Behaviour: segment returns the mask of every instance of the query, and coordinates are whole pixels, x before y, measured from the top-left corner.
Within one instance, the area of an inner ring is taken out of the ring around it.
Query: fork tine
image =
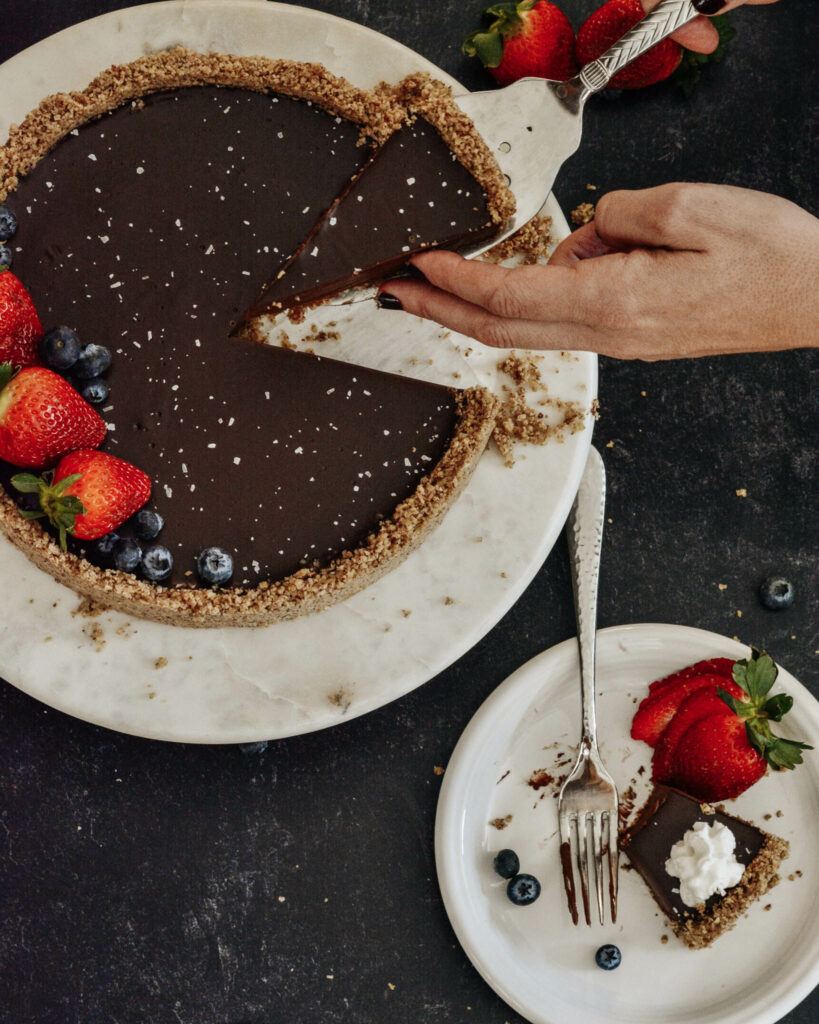
[[[591,925],[589,897],[588,872],[588,852],[586,828],[586,816],[578,813],[575,823],[577,836],[576,855],[585,918],[587,925]]]
[[[574,926],[578,925],[578,916],[576,892],[571,854],[571,823],[567,813],[559,812],[559,828],[561,844],[560,853],[564,885],[569,909]]]
[[[604,924],[603,893],[604,877],[602,831],[603,825],[603,812],[598,812],[591,818],[594,867],[597,901],[600,924]]]
[[[609,872],[610,882],[609,886],[612,923],[616,923],[617,915],[618,884],[619,850],[617,831],[619,816],[617,811],[607,814],[608,822],[608,831],[607,835]]]

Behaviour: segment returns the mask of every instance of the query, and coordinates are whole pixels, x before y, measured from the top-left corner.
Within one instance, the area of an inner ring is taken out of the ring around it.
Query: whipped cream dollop
[[[679,895],[685,906],[694,907],[702,903],[714,894],[724,895],[726,890],[738,884],[744,872],[744,866],[737,861],[734,855],[735,837],[730,828],[719,822],[709,823],[698,820],[672,848],[669,857],[664,864],[667,874],[680,879]]]

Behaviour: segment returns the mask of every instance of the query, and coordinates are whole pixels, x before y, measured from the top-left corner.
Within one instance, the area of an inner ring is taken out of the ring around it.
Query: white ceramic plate
[[[7,596],[0,622],[0,676],[47,704],[88,721],[150,738],[194,742],[237,742],[283,737],[331,725],[392,701],[433,677],[475,644],[514,603],[546,557],[565,520],[585,462],[593,423],[589,417],[584,431],[559,444],[523,449],[513,470],[505,468],[496,450],[487,452],[468,487],[439,529],[396,571],[352,599],[322,614],[264,629],[187,630],[105,614],[92,622],[75,615],[79,598],[38,570],[0,537],[0,573]],[[318,61],[362,87],[427,69],[462,93],[463,88],[411,50],[366,28],[314,11],[256,0],[187,0],[125,9],[79,24],[32,47],[0,67],[0,138],[48,93],[82,87],[105,66],[179,44],[194,49]],[[349,311],[319,311],[309,320],[337,319],[342,342],[323,344],[322,353],[446,383],[497,382],[498,353],[404,314],[378,312],[373,303],[361,303]],[[553,353],[541,366],[553,395],[589,408],[598,386],[596,357]],[[568,230],[555,201],[546,204],[560,238]]]
[[[781,669],[777,686],[796,698],[787,723],[790,733],[817,748],[796,771],[766,777],[728,806],[729,810],[787,839],[792,846],[778,886],[708,950],[691,951],[672,935],[637,872],[621,870],[618,924],[573,927],[566,906],[558,855],[556,783],[535,791],[528,781],[541,770],[558,777],[569,769],[556,764],[574,756],[580,723],[577,642],[571,639],[524,664],[487,699],[466,728],[447,766],[436,819],[436,862],[445,905],[456,934],[475,967],[502,998],[535,1024],[772,1024],[800,1002],[819,980],[819,917],[817,899],[819,832],[819,704],[801,684]],[[701,659],[715,656],[748,657],[748,649],[735,641],[705,631],[673,625],[643,624],[604,629],[598,633],[598,721],[602,756],[622,794],[638,778],[637,808],[649,789],[637,772],[640,765],[650,766],[650,748],[629,738],[630,718],[651,681]],[[521,870],[535,875],[542,883],[541,899],[525,909],[511,904],[491,864],[495,853],[506,846],[519,853]],[[596,967],[593,954],[603,942],[615,942],[623,953],[622,965],[611,973]],[[512,815],[503,831],[489,823]]]

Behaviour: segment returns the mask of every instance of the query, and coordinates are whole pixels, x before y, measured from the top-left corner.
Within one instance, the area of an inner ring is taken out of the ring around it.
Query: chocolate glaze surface
[[[497,232],[480,186],[453,154],[435,128],[421,118],[392,134],[324,217],[320,218],[279,278],[271,282],[247,315],[290,308],[297,303],[309,304],[350,287],[382,279],[402,267],[412,254],[436,246],[455,250],[490,237]]]
[[[407,496],[444,453],[457,420],[454,395],[449,389],[229,337],[229,328],[284,256],[296,249],[312,224],[367,159],[367,147],[357,146],[361,129],[302,101],[240,90],[205,87],[183,89],[146,98],[143,105],[124,107],[74,132],[37,165],[8,200],[21,222],[15,241],[15,271],[31,293],[46,328],[62,322],[76,329],[84,342],[104,343],[112,349],[111,394],[101,412],[110,429],[103,448],[146,470],[153,482],[152,504],[167,524],[158,539],[175,555],[172,583],[195,583],[194,561],[201,548],[218,544],[235,555],[234,586],[282,577],[313,561],[321,565],[365,538]]]
[[[685,905],[678,894],[679,880],[665,872],[665,863],[673,847],[697,821],[718,822],[730,828],[735,837],[736,843],[734,854],[738,862],[746,866],[756,857],[763,845],[765,836],[761,830],[750,824],[720,811],[705,812],[701,802],[677,790],[656,784],[654,790],[634,823],[627,831],[621,844],[633,865],[642,876],[659,906],[668,917],[698,916],[696,910]],[[706,901],[705,914],[722,898],[715,894]]]

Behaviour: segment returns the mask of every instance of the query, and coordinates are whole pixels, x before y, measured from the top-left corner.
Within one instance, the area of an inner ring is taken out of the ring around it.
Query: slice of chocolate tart
[[[676,789],[655,784],[654,789],[632,825],[624,832],[620,844],[634,867],[642,877],[677,937],[692,949],[705,948],[734,926],[750,905],[778,882],[777,869],[788,853],[788,843],[751,823],[701,802]],[[693,904],[688,891],[684,892],[681,877],[668,870],[673,848],[683,840],[692,850],[692,859],[699,858],[700,867],[696,869],[713,877],[719,868],[705,846],[710,840],[706,832],[714,826],[729,830],[734,841],[731,860],[737,862],[737,881]],[[705,839],[696,837],[699,830],[706,830]]]
[[[114,354],[102,414],[109,428],[103,448],[146,471],[152,480],[151,505],[165,520],[159,540],[173,554],[173,572],[160,586],[114,568],[93,543],[72,541],[62,553],[49,532],[20,516],[9,483],[14,467],[0,464],[0,527],[38,566],[99,604],[181,626],[262,625],[327,607],[370,584],[406,556],[440,520],[468,479],[494,426],[497,401],[481,387],[460,391],[228,336],[274,265],[298,249],[305,236],[371,159],[373,146],[395,135],[408,110],[388,89],[365,94],[316,66],[173,51],[109,70],[82,92],[50,98],[15,131],[0,153],[0,195],[18,214],[14,270],[29,290],[45,327],[67,323],[86,342],[105,344]],[[214,545],[233,555],[234,577],[221,590],[203,586],[195,573],[197,554]]]
[[[292,320],[302,319],[304,310],[344,291],[383,280],[405,266],[412,255],[431,248],[464,249],[492,238],[514,210],[514,202],[495,162],[446,89],[423,73],[406,78],[392,93],[407,113],[407,121],[376,147],[345,190],[340,193],[328,211],[319,216],[309,234],[245,314],[245,319],[288,311]]]

